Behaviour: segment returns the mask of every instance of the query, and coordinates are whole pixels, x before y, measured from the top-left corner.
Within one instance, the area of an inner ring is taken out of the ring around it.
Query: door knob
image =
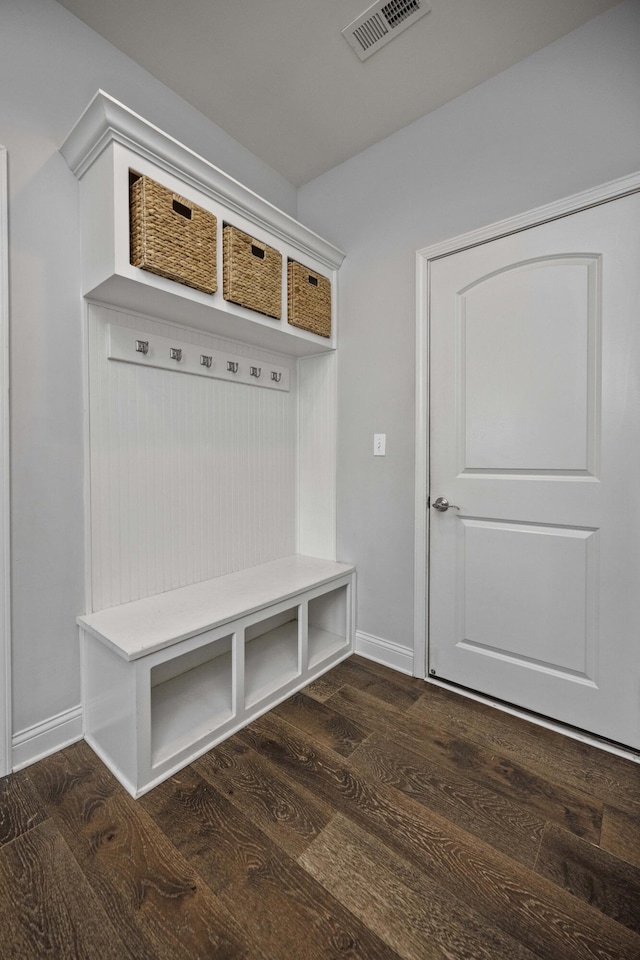
[[[441,496],[436,499],[433,503],[433,507],[440,512],[446,512],[450,508],[458,510],[461,509],[456,505],[450,504],[447,498]]]

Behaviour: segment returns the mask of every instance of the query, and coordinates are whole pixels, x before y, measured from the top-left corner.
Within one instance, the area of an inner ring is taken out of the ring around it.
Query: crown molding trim
[[[75,176],[80,179],[109,145],[114,142],[118,143],[170,173],[281,239],[290,241],[314,258],[333,269],[339,269],[345,255],[342,251],[260,196],[102,90],[99,89],[62,144],[60,151]]]

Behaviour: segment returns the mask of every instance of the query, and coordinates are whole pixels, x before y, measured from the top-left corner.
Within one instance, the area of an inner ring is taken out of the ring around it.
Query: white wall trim
[[[490,241],[554,219],[560,218],[640,190],[640,171],[633,174],[581,192],[510,218],[505,219],[456,237],[445,240],[418,251],[418,256],[428,261]]]
[[[296,548],[298,553],[330,560],[337,560],[337,511],[336,507],[337,467],[336,441],[337,433],[337,361],[335,352],[308,357],[298,358],[296,376],[296,429],[297,439],[296,476]]]
[[[2,593],[0,607],[0,778],[11,771],[11,691],[10,540],[9,400],[9,357],[8,230],[7,151],[5,147],[0,147],[0,385],[0,589]]]
[[[429,484],[429,333],[428,313],[429,309],[429,261],[418,253],[416,261],[416,382],[415,441],[416,458],[415,465],[415,523],[414,558],[414,676],[426,678],[428,625],[428,573],[429,511],[427,507]]]
[[[13,770],[17,771],[78,741],[83,738],[83,715],[82,706],[78,705],[44,721],[23,730],[13,736],[13,746],[12,750]]]
[[[355,638],[355,652],[365,658],[381,664],[404,674],[412,675],[414,667],[414,653],[412,649],[388,640],[371,635],[360,631],[356,631]]]
[[[90,420],[90,385],[89,378],[90,362],[89,315],[93,305],[83,298],[82,311],[82,376],[83,412],[83,515],[85,562],[84,568],[85,606],[86,612],[93,612],[93,554],[91,484],[91,443]]]
[[[415,473],[415,546],[414,565],[415,577],[414,614],[415,676],[428,677],[428,519],[426,504],[429,493],[429,356],[428,352],[430,323],[429,307],[431,261],[469,248],[639,191],[640,187],[640,171],[635,173],[476,230],[437,243],[416,252],[416,450]]]

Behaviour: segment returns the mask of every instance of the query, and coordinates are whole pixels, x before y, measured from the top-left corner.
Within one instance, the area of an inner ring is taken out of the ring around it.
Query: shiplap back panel
[[[87,311],[89,328],[91,609],[95,611],[225,574],[296,552],[296,488],[297,452],[296,373],[294,360],[188,329],[90,304]],[[161,335],[290,367],[291,389],[288,393],[115,361],[107,360],[107,326],[109,322]]]
[[[337,406],[337,362],[335,354],[304,358],[299,361],[298,408],[298,551],[303,554],[331,560],[336,560],[336,428]]]

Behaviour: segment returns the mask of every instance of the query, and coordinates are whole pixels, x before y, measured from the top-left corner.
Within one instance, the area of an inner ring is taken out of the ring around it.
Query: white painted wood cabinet
[[[336,349],[337,271],[345,255],[341,251],[106,94],[98,92],[61,147],[62,154],[80,182],[83,295],[88,299],[171,322],[177,322],[227,338],[295,356],[308,356]],[[218,291],[211,295],[130,265],[129,171],[149,177],[217,216],[217,249]],[[227,222],[282,253],[283,317],[279,321],[224,300],[222,277],[222,228]],[[287,323],[287,258],[295,259],[331,280],[333,325],[332,338],[323,338]]]
[[[137,796],[350,654],[353,648],[355,570],[336,561],[337,275],[343,253],[100,90],[60,149],[79,182],[86,351],[87,613],[80,617],[85,737],[132,794]],[[129,180],[131,171],[150,177],[217,216],[219,289],[212,296],[130,265]],[[222,228],[228,222],[282,253],[282,319],[276,321],[223,299]],[[332,335],[328,339],[287,324],[287,259],[292,258],[330,279],[332,287]],[[263,390],[259,370],[277,378]],[[198,366],[203,355],[213,360],[206,372]],[[136,355],[139,341],[149,344],[149,352]]]
[[[297,555],[78,618],[82,648],[85,738],[135,798],[351,654],[354,629],[354,568],[349,565]]]

